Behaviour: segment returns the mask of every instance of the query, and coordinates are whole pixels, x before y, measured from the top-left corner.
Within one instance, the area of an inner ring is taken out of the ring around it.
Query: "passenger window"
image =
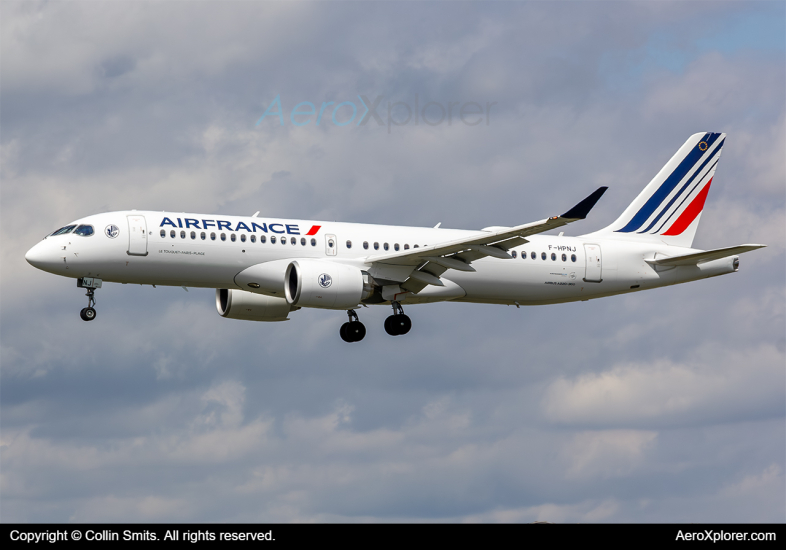
[[[175,238],[176,237],[176,233],[175,230],[171,230],[170,232],[170,236],[171,238]]]
[[[368,250],[369,246],[369,243],[366,241],[364,241],[363,246],[364,249],[367,250]]]
[[[183,239],[187,238],[186,237],[186,233],[185,231],[181,231],[180,233],[180,237]]]
[[[263,244],[266,242],[266,237],[265,235],[261,235],[260,238],[260,243]]]
[[[271,244],[275,244],[276,242],[276,236],[274,235],[272,235],[270,239]]]
[[[291,237],[291,241],[290,239],[291,245],[295,246],[297,242],[296,238],[295,237]]]
[[[256,241],[256,237],[255,235],[251,235],[250,237],[250,241],[251,243],[255,243]]]
[[[352,245],[351,240],[347,240],[346,243],[346,245],[347,249],[351,249]]]
[[[301,238],[301,244],[302,246],[306,246],[306,240],[303,236],[303,238]]]
[[[311,244],[312,246],[316,246],[317,243],[315,238],[312,238],[311,240]]]
[[[563,262],[566,262],[567,261],[567,257],[566,254],[562,254],[562,258],[561,256]]]
[[[191,230],[190,235],[191,239],[194,240],[196,239],[196,232],[192,231]]]
[[[200,233],[201,240],[206,240],[206,234],[205,232],[201,232],[201,235]]]
[[[419,248],[419,245],[416,244],[412,247],[415,248]]]
[[[375,250],[379,250],[379,243],[377,242],[375,242],[374,245],[373,244]]]
[[[542,260],[544,260],[544,262],[547,258],[547,254],[544,252],[542,252],[541,255]]]
[[[165,238],[166,234],[166,231],[163,229],[161,229],[160,234],[161,237],[164,238]]]
[[[552,261],[556,261],[557,257],[555,253],[552,253],[551,256]]]
[[[389,246],[388,243],[384,243],[383,247],[385,251],[389,250]]]
[[[399,251],[399,244],[397,243],[394,244],[394,249],[395,251]]]
[[[210,236],[211,240],[215,241],[216,240],[216,236],[215,232],[211,232]]]
[[[407,250],[411,247],[407,244],[404,245],[404,250]]]
[[[572,254],[571,256],[571,260],[572,262],[576,262],[577,260],[577,258],[575,254]]]
[[[531,259],[535,260],[537,256],[536,254],[537,253],[533,251],[532,253],[531,251]]]
[[[517,253],[516,251],[512,251],[511,254],[514,259],[517,257]]]
[[[231,241],[234,242],[236,241],[236,237],[237,238],[235,233],[232,233],[230,236]]]
[[[245,234],[241,234],[240,238],[241,242],[246,242],[246,236]]]
[[[226,235],[225,233],[221,233],[220,236],[221,241],[226,241]]]
[[[521,255],[522,260],[527,258],[527,255],[526,251],[523,251]]]

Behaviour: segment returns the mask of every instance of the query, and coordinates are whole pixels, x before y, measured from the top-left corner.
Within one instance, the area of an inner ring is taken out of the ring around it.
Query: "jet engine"
[[[275,322],[287,320],[287,316],[291,310],[295,309],[284,298],[270,296],[234,289],[216,289],[216,307],[218,312],[222,317],[243,320]]]
[[[296,260],[290,262],[286,270],[284,291],[287,303],[292,306],[334,309],[350,309],[356,307],[362,300],[371,296],[374,290],[373,281],[368,274],[355,267],[343,264],[325,261],[305,260]]]

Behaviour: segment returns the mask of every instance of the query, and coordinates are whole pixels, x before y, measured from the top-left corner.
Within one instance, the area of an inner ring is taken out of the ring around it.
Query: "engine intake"
[[[288,265],[285,275],[285,295],[287,303],[292,306],[334,309],[350,309],[355,307],[364,299],[369,297],[373,292],[373,283],[369,276],[356,267],[327,261],[303,260],[295,260]]]
[[[243,320],[273,322],[289,320],[287,316],[294,308],[283,298],[253,293],[235,289],[216,289],[216,307],[218,312],[222,317]]]

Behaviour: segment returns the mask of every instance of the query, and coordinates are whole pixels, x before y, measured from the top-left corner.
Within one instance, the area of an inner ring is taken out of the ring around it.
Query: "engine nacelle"
[[[296,260],[291,262],[287,268],[285,276],[285,293],[286,301],[292,306],[334,309],[350,309],[355,307],[364,299],[370,296],[373,292],[373,283],[369,276],[356,267],[327,261],[303,260]]]
[[[273,322],[287,320],[287,316],[293,308],[284,298],[262,295],[235,289],[216,289],[216,307],[218,312],[222,317],[234,319]]]
[[[235,283],[241,288],[248,292],[258,293],[272,295],[284,299],[284,286],[286,270],[291,260],[276,260],[253,265],[235,275]]]

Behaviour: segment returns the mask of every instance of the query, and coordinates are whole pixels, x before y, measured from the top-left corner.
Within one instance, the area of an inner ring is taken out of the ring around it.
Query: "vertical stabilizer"
[[[698,133],[691,136],[614,223],[599,232],[610,233],[619,238],[638,240],[658,240],[675,246],[690,247],[693,241],[726,136],[722,133]]]

